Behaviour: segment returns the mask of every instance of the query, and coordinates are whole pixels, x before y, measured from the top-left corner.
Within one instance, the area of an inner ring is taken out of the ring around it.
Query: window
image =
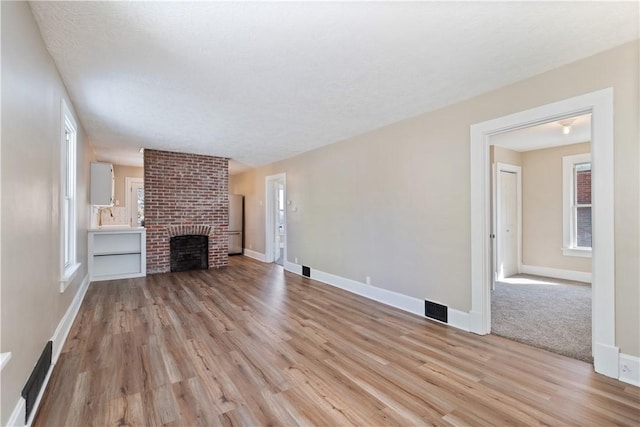
[[[61,292],[64,291],[75,275],[80,265],[76,260],[76,147],[77,125],[69,109],[63,99],[62,104],[62,131],[61,154],[60,217],[61,243]]]
[[[592,248],[592,202],[591,179],[592,168],[591,161],[591,154],[583,154],[563,157],[563,254],[567,256],[575,256],[590,257]]]

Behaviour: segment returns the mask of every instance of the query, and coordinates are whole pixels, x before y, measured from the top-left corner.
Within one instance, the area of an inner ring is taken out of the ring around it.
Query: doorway
[[[126,193],[127,201],[126,199],[127,207],[127,214],[129,221],[130,227],[136,227],[144,225],[144,182],[143,178],[125,177]]]
[[[573,128],[564,132],[559,122],[552,122],[516,130],[491,137],[491,160],[494,171],[494,198],[495,268],[493,288],[491,294],[491,333],[579,360],[592,363],[591,298],[591,242],[581,242],[580,237],[591,236],[591,215],[574,215],[578,220],[576,229],[584,231],[572,242],[563,242],[563,232],[566,227],[564,210],[573,199],[569,196],[565,197],[565,160],[590,156],[590,113],[571,118]],[[572,181],[579,185],[573,192],[583,197],[586,204],[591,201],[590,170],[587,176]],[[569,250],[581,254],[565,253]]]
[[[592,319],[594,368],[596,372],[615,378],[619,376],[618,367],[619,351],[615,339],[615,293],[613,167],[613,88],[608,88],[476,124],[470,126],[471,262],[471,296],[470,331],[480,334],[491,333],[491,293],[492,271],[491,254],[490,175],[489,160],[490,136],[530,126],[560,120],[582,114],[591,113],[592,159],[598,169],[593,178],[593,192],[599,196],[593,206],[593,239],[598,245],[592,256],[593,271],[592,281],[593,314]]]
[[[279,174],[265,177],[266,211],[265,217],[266,243],[266,262],[275,263],[280,265],[284,265],[286,258],[286,191],[286,173]]]

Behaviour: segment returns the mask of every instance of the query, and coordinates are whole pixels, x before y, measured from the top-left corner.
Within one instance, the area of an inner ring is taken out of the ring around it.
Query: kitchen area
[[[90,179],[91,223],[88,234],[88,261],[90,281],[112,280],[126,278],[142,277],[146,275],[146,233],[144,227],[144,201],[143,168],[117,166],[102,162],[93,162],[90,166]],[[118,171],[118,179],[115,178]]]
[[[91,281],[101,281],[146,276],[146,231],[144,227],[144,168],[140,167],[117,165],[104,162],[92,162],[90,172],[91,223],[88,234],[89,270]],[[228,238],[228,255],[239,255],[243,254],[244,238],[244,199],[242,195],[228,195],[229,205]]]

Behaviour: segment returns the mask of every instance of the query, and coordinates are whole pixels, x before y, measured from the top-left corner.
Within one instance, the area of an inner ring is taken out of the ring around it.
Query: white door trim
[[[490,136],[496,134],[587,113],[592,113],[592,155],[593,179],[592,183],[593,199],[593,237],[594,245],[592,261],[592,330],[594,365],[596,372],[618,379],[618,349],[615,345],[615,317],[614,201],[613,98],[613,88],[608,88],[528,110],[472,125],[470,129],[471,251],[471,289],[472,293],[471,330],[479,334],[490,333],[490,287],[492,271],[490,234],[491,222],[489,197],[490,191],[490,175],[489,156]]]
[[[287,198],[286,179],[286,172],[274,175],[266,176],[265,179],[265,235],[265,262],[270,263],[274,262],[274,247],[275,221],[274,215],[275,213],[275,203],[274,205],[275,196],[273,182],[283,181],[285,206]],[[287,260],[287,210],[285,207],[284,216],[285,225],[284,230],[284,258],[283,262]]]
[[[137,209],[137,200],[134,201],[132,189],[133,184],[140,184],[144,185],[144,178],[132,177],[125,177],[126,201],[127,214],[128,218],[129,225],[136,226],[134,223],[134,214],[135,212],[133,206],[135,205]]]
[[[517,252],[516,256],[517,268],[517,272],[520,273],[522,264],[522,174],[520,166],[497,162],[496,173],[496,182],[494,195],[495,205],[496,207],[494,211],[496,216],[495,225],[500,224],[500,210],[498,209],[500,197],[500,187],[501,181],[500,172],[507,172],[516,174],[516,195],[517,237]],[[497,262],[494,264],[494,277],[497,277]],[[496,236],[496,241],[498,240],[497,228],[494,228],[494,233]],[[497,249],[495,250],[499,251],[498,242],[496,242]],[[500,259],[497,256],[498,252],[496,252],[497,261]]]

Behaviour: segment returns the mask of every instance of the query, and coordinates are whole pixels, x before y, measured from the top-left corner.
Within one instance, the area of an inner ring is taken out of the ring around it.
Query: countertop
[[[108,225],[105,226],[89,228],[88,231],[95,232],[110,232],[137,231],[144,230],[144,227],[139,226],[133,227],[126,225]]]

